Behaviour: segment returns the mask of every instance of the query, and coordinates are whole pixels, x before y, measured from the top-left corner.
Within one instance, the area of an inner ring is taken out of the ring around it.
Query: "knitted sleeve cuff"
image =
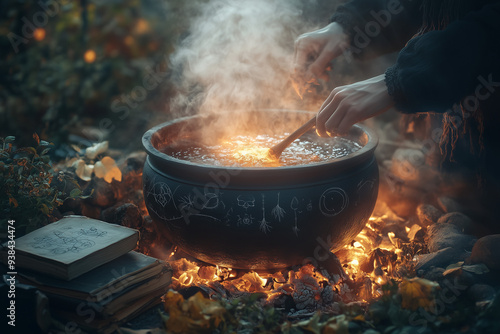
[[[403,91],[399,81],[399,69],[397,63],[387,69],[385,73],[385,81],[388,91],[389,95],[394,99],[395,107],[399,112],[407,114],[413,113],[415,112],[408,107],[408,102]]]

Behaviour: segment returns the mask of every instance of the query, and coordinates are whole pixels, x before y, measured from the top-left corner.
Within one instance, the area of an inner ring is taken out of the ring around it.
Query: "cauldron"
[[[334,252],[350,241],[362,230],[372,212],[377,198],[379,175],[374,153],[378,140],[373,131],[356,124],[346,136],[363,146],[357,151],[336,160],[303,165],[259,168],[210,166],[177,159],[160,151],[161,147],[169,143],[188,138],[194,141],[201,128],[218,121],[217,116],[192,116],[178,119],[156,126],[144,134],[142,141],[148,155],[143,172],[143,183],[145,202],[150,215],[164,237],[190,255],[205,262],[233,268],[252,269],[276,269],[303,263],[305,259],[318,257],[330,249]],[[290,132],[310,118],[312,114],[304,111],[278,110],[258,110],[245,112],[247,119],[245,124],[259,124],[259,133],[279,133]]]

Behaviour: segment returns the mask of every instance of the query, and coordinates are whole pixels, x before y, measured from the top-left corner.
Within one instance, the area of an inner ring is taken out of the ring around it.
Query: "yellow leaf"
[[[122,179],[122,174],[120,170],[117,166],[115,160],[110,157],[106,156],[96,163],[94,168],[94,172],[96,176],[100,178],[104,178],[105,182],[111,183],[113,179],[114,179],[120,182]]]
[[[360,314],[361,315],[357,315],[354,319],[353,317],[353,320],[365,322],[366,321],[364,316]]]
[[[85,181],[89,181],[91,180],[91,176],[94,169],[94,165],[87,165],[81,158],[73,163],[73,166],[76,168],[75,173],[79,178]]]
[[[439,287],[439,284],[425,279],[419,278],[415,278],[411,279],[404,279],[399,287],[400,293],[402,297],[402,302],[401,306],[406,309],[415,310],[421,307],[426,310],[430,310],[434,306],[435,300],[434,294],[435,290]]]
[[[327,320],[324,327],[323,326],[322,334],[347,334],[349,333],[348,328],[349,322],[347,319],[345,315],[339,315],[331,318]]]
[[[107,151],[109,146],[108,141],[106,141],[99,143],[95,144],[92,146],[87,148],[85,152],[85,156],[89,159],[93,160],[94,159],[100,154],[101,154]]]
[[[214,301],[206,298],[199,292],[193,296],[186,300],[178,293],[170,290],[165,297],[164,308],[168,312],[169,316],[165,323],[167,331],[171,333],[188,333],[211,332],[218,327],[222,320],[226,310],[218,301]]]
[[[188,299],[190,313],[195,317],[199,319],[210,319],[214,322],[214,326],[217,327],[222,320],[222,316],[226,310],[219,302],[205,298],[200,292],[197,293]]]
[[[42,204],[41,209],[39,210],[43,211],[41,212],[47,215],[51,212],[50,211],[46,204]]]

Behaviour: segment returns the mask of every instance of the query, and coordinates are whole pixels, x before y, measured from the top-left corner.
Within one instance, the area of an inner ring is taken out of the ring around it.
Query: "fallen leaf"
[[[50,211],[47,205],[46,204],[42,204],[41,207],[41,209],[39,210],[43,211],[41,212],[47,215],[51,212]]]
[[[481,263],[480,264],[470,265],[465,265],[461,268],[464,270],[479,275],[487,273],[490,271],[489,269],[485,264]]]
[[[104,142],[94,144],[93,146],[87,148],[85,152],[85,156],[89,159],[93,160],[94,159],[100,154],[105,153],[108,149],[109,145],[108,141],[102,141]]]
[[[331,318],[327,320],[323,327],[322,334],[348,334],[349,321],[347,320],[345,315],[339,315]]]
[[[70,197],[73,198],[75,198],[81,195],[82,193],[82,191],[78,188],[74,188],[70,193]]]
[[[421,278],[414,278],[412,279],[403,279],[402,283],[400,284],[399,289],[402,299],[401,306],[406,309],[416,310],[420,307],[424,308],[425,310],[429,310],[433,307],[435,302],[434,291],[439,287],[438,283]]]
[[[446,276],[452,273],[457,272],[461,272],[462,270],[462,268],[460,267],[453,267],[455,268],[448,269],[444,271],[442,275],[445,276]]]
[[[196,333],[205,332],[209,333],[216,329],[223,320],[226,310],[219,302],[205,298],[200,292],[192,296],[186,301],[182,295],[174,291],[170,290],[165,297],[164,308],[168,313],[168,317],[165,322],[168,332],[175,333]]]
[[[446,267],[446,270],[460,268],[463,266],[464,262],[465,261],[461,261],[456,263],[451,264]]]
[[[421,226],[417,224],[413,224],[411,227],[409,232],[408,233],[408,237],[412,242],[415,239],[416,235],[422,228]]]
[[[94,172],[96,176],[100,178],[104,178],[105,182],[111,183],[113,179],[114,179],[120,182],[122,179],[122,174],[120,170],[116,164],[115,160],[110,157],[106,156],[99,161],[94,165]]]
[[[464,265],[463,261],[455,264],[449,265],[443,273],[443,276],[446,276],[454,272],[463,270],[469,272],[479,275],[481,275],[489,272],[489,271],[488,267],[484,264],[480,263],[481,264],[468,265]]]
[[[81,151],[81,148],[74,144],[69,145],[78,153],[81,153],[82,149]]]
[[[75,173],[78,177],[84,181],[89,181],[91,180],[91,176],[94,169],[94,165],[87,165],[83,159],[79,159],[73,163],[73,167],[75,167],[76,168]]]
[[[78,160],[82,160],[76,157],[74,157],[70,159],[65,162],[65,166],[68,167],[74,167],[76,168],[75,164]]]
[[[317,311],[310,319],[304,320],[299,322],[292,327],[298,327],[307,332],[317,334],[321,334],[321,328],[319,320],[320,320],[320,315]]]
[[[353,320],[358,321],[364,322],[366,321],[365,317],[361,314],[357,315],[354,319],[353,317]]]

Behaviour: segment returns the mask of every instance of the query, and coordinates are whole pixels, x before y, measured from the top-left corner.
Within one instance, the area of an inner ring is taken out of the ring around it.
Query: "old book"
[[[128,305],[124,305],[123,309],[119,310],[113,317],[107,317],[103,318],[99,316],[94,316],[89,313],[84,313],[79,315],[73,311],[62,309],[57,309],[51,310],[51,314],[56,318],[66,323],[73,322],[79,326],[84,332],[107,334],[119,332],[119,327],[123,324],[137,316],[161,302],[161,297],[164,293],[160,295],[154,293],[143,297]],[[72,328],[72,330],[77,330],[76,328]]]
[[[70,280],[121,256],[134,249],[139,238],[139,232],[133,229],[81,216],[68,216],[56,222],[43,227],[15,240],[16,260],[16,268],[24,268],[62,279]],[[4,263],[6,257],[4,253]]]
[[[137,252],[132,251],[112,261],[82,275],[70,281],[66,281],[31,272],[22,271],[19,276],[21,283],[33,285],[46,294],[49,299],[51,307],[51,313],[62,320],[75,322],[84,328],[94,331],[105,332],[128,320],[150,307],[160,302],[160,298],[167,290],[171,282],[172,270],[168,264],[156,259]]]
[[[118,258],[84,274],[70,281],[66,281],[59,279],[26,271],[20,272],[22,283],[33,285],[45,292],[51,294],[56,294],[68,297],[68,298],[86,300],[93,302],[100,302],[130,289],[130,287],[140,284],[158,275],[167,269],[168,275],[164,278],[169,284],[171,279],[171,272],[165,264],[157,259],[134,251],[132,251]]]

